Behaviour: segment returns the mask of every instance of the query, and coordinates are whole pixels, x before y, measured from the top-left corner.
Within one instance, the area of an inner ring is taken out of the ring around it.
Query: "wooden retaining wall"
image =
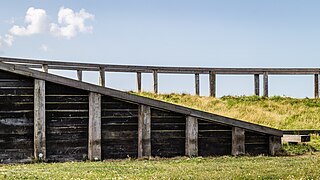
[[[93,160],[125,158],[130,157],[136,158],[154,156],[165,157],[186,156],[203,156],[253,154],[275,154],[280,146],[280,137],[263,133],[259,133],[233,126],[216,123],[211,120],[206,120],[168,110],[150,106],[105,95],[37,79],[29,78],[0,70],[0,163],[29,162],[33,160],[64,161],[79,161],[87,159]]]

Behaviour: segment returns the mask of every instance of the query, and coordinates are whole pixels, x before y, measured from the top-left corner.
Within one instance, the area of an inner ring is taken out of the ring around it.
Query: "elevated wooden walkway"
[[[0,62],[0,159],[2,163],[21,162],[28,162],[32,160],[65,161],[70,161],[86,159],[93,160],[116,158],[155,156],[165,157],[182,156],[202,156],[252,154],[270,154],[274,156],[281,146],[282,131],[218,115],[155,100],[112,89],[30,69],[18,64],[11,64]]]

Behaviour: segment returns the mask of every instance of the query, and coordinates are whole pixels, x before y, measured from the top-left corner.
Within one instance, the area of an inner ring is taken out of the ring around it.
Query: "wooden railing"
[[[314,75],[314,97],[319,99],[319,80],[320,68],[219,68],[197,67],[171,67],[149,66],[125,65],[102,64],[69,62],[55,61],[42,60],[22,59],[14,58],[0,57],[0,62],[15,64],[29,68],[38,68],[47,73],[49,69],[60,70],[72,70],[76,71],[78,80],[82,81],[82,75],[84,71],[95,71],[99,72],[99,83],[101,86],[105,86],[105,72],[135,72],[137,76],[137,89],[138,93],[142,90],[141,86],[142,82],[142,73],[153,73],[153,89],[154,93],[158,93],[158,74],[195,74],[195,91],[196,95],[200,95],[200,74],[209,74],[209,95],[215,97],[216,95],[216,87],[217,89],[216,81],[217,75],[221,74],[226,75],[253,75],[254,79],[254,95],[260,96],[260,75],[263,75],[263,96],[268,97],[269,82],[268,84],[269,75]]]

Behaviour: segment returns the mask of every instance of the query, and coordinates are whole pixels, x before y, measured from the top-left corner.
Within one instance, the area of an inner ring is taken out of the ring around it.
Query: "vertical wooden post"
[[[88,136],[88,156],[89,160],[101,160],[101,94],[90,92],[89,95],[89,115]]]
[[[99,85],[105,87],[105,68],[104,67],[100,67],[99,70],[100,74],[99,79]]]
[[[269,136],[269,154],[271,155],[275,155],[280,151],[281,147],[281,137],[275,136]]]
[[[264,84],[263,82],[264,88],[264,95],[263,93],[264,97],[268,97],[268,72],[264,72],[263,77]]]
[[[209,79],[210,95],[212,97],[216,97],[216,74],[212,71],[210,71],[209,74]]]
[[[199,95],[200,93],[200,80],[199,75],[197,72],[195,75],[195,91],[196,95]]]
[[[158,92],[158,74],[157,70],[153,70],[153,89],[155,94],[159,93]]]
[[[139,158],[144,157],[150,157],[151,155],[151,111],[150,106],[140,105],[139,105],[138,124],[138,156]]]
[[[241,155],[245,154],[245,130],[241,128],[235,127],[233,127],[232,130],[232,155]]]
[[[137,72],[137,91],[140,92],[141,92],[141,87],[142,77],[141,72]]]
[[[46,131],[45,118],[45,81],[36,79],[34,81],[34,156],[35,160],[45,160],[46,158],[46,134],[45,129]]]
[[[186,129],[185,146],[185,155],[190,157],[194,156],[198,156],[198,123],[197,118],[191,116],[187,116],[186,119]]]
[[[260,83],[259,74],[254,74],[254,94],[257,96],[261,95],[260,94]]]
[[[314,74],[314,96],[315,98],[319,98],[319,75],[318,74]]]
[[[77,79],[80,81],[82,81],[82,70],[77,70]]]
[[[48,73],[48,64],[42,64],[42,71]]]

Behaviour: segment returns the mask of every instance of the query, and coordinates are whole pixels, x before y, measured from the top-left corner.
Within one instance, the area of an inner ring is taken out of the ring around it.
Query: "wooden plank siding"
[[[33,111],[33,79],[11,73],[0,71],[0,163],[7,163],[28,162],[33,159],[33,132],[34,128],[33,117],[34,116]]]
[[[54,83],[46,82],[46,125],[47,135],[46,139],[47,147],[47,159],[50,161],[78,161],[86,158],[88,151],[87,145],[88,143],[88,120],[89,116],[88,107],[88,92],[70,87],[59,85]]]

